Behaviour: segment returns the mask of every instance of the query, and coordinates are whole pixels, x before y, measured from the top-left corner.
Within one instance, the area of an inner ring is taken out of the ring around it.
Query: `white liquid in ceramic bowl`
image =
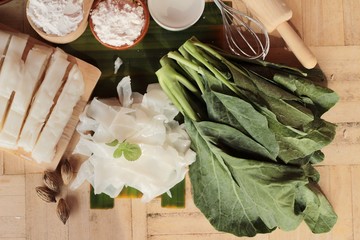
[[[201,16],[204,10],[205,4],[205,0],[148,0],[148,5],[150,13],[156,23],[165,29],[173,31],[179,31],[188,28],[197,22]]]

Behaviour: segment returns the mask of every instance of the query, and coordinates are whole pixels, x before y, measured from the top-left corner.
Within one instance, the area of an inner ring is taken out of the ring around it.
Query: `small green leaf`
[[[122,155],[124,150],[121,146],[120,144],[119,147],[115,149],[114,154],[113,152],[113,157],[116,158],[120,158]]]
[[[142,153],[140,146],[138,144],[134,144],[126,143],[126,147],[123,149],[123,153],[125,158],[130,161],[134,161],[139,159]]]
[[[106,145],[114,147],[120,142],[116,139],[111,142],[110,143],[106,143]]]
[[[133,161],[138,160],[142,153],[141,149],[138,144],[134,144],[126,142],[121,142],[115,150],[113,154],[114,159],[115,158],[119,158],[124,154],[125,159],[130,160],[128,161]]]

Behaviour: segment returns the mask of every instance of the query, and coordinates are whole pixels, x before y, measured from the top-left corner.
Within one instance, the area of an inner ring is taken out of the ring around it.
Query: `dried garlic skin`
[[[37,195],[44,201],[49,203],[54,202],[56,202],[56,192],[55,192],[47,187],[45,186],[39,186],[35,188]]]
[[[67,185],[70,183],[73,177],[73,171],[72,167],[70,163],[67,159],[64,159],[61,166],[61,177],[64,184]]]
[[[45,185],[46,186],[50,189],[59,194],[62,183],[59,174],[55,171],[45,171],[43,177],[43,181]]]
[[[62,197],[58,202],[57,208],[56,211],[57,215],[63,223],[63,224],[67,224],[66,223],[69,217],[70,213],[70,209],[66,202]]]

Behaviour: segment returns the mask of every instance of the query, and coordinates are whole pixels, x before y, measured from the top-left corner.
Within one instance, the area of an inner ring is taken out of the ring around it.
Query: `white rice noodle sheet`
[[[131,80],[129,76],[126,76],[118,83],[117,88],[118,97],[120,102],[121,106],[126,107],[130,107],[133,101],[132,99],[132,95]]]
[[[54,103],[54,99],[62,84],[68,67],[70,63],[67,59],[67,55],[60,49],[56,49],[55,53],[51,57],[50,62],[41,85],[37,91],[32,102],[31,106],[19,139],[18,144],[21,147],[26,151],[31,152],[35,145],[41,131],[49,115],[51,109]]]
[[[88,106],[86,113],[87,116],[95,120],[100,124],[106,126],[110,126],[117,113],[118,110],[120,109],[104,103],[103,101],[98,99],[99,98],[94,98],[90,104]]]
[[[78,126],[81,136],[80,140],[75,148],[74,152],[88,157],[81,167],[76,178],[71,185],[71,189],[76,189],[86,180],[92,184],[96,193],[104,192],[112,197],[116,197],[125,185],[134,187],[143,193],[142,201],[147,202],[159,195],[168,192],[175,185],[184,179],[188,166],[195,161],[195,154],[190,148],[190,139],[182,125],[173,119],[178,113],[158,85],[150,85],[147,93],[143,96],[138,93],[131,93],[130,78],[125,78],[118,85],[119,100],[124,106],[118,109],[106,104],[101,100],[95,99],[89,104],[81,118]],[[116,147],[106,145],[116,139],[139,145],[142,152],[140,158],[134,161],[129,161],[122,156],[114,159],[113,154]],[[102,138],[97,137],[100,130]],[[94,134],[85,134],[89,131]]]
[[[51,162],[56,152],[56,146],[59,141],[66,126],[72,115],[73,110],[80,98],[83,94],[85,90],[85,85],[81,71],[77,65],[73,65],[72,69],[70,70],[69,75],[57,101],[41,133],[31,154],[34,160],[38,162]]]
[[[84,112],[80,117],[80,121],[77,127],[77,131],[79,132],[82,137],[87,138],[99,143],[106,143],[111,142],[115,139],[114,135],[110,131],[109,127],[112,123],[117,113],[121,109],[118,101],[111,100],[105,101],[94,98],[91,102],[86,108]],[[108,102],[110,104],[105,104],[104,102]]]
[[[172,120],[177,116],[179,112],[177,108],[173,105],[161,88],[159,84],[155,83],[153,84],[149,84],[147,88],[147,92],[144,96],[141,105],[141,107],[145,109],[150,110],[150,114],[151,112],[153,116],[159,115],[167,122]]]
[[[39,83],[43,74],[49,58],[52,52],[51,48],[40,46],[35,45],[29,52],[26,59],[23,71],[23,78],[19,82],[13,99],[10,107],[8,111],[6,120],[2,129],[0,133],[0,146],[5,147],[11,149],[17,149],[17,141],[19,137],[20,131],[26,116],[27,111],[31,102],[31,100],[35,90]]]
[[[166,130],[162,120],[154,119],[148,117],[144,111],[138,109],[135,111],[132,109],[122,108],[118,113],[114,119],[113,123],[109,126],[109,130],[113,133],[113,139],[117,139],[121,142],[125,140],[129,142],[140,143],[155,144],[163,144],[165,137]]]
[[[130,186],[135,188],[143,193],[142,201],[147,202],[164,193],[165,193],[179,182],[183,180],[187,171],[188,164],[193,162],[194,156],[190,151],[188,155],[180,156],[176,150],[169,146],[166,148],[156,145],[139,144],[142,150],[142,156],[137,161],[129,161],[122,157],[117,159],[107,158],[105,153],[108,151],[94,150],[98,153],[93,153],[80,169],[78,175],[71,186],[74,189],[80,186],[85,179],[89,181],[94,187],[95,194],[101,193],[105,193],[112,197],[118,196],[124,186]],[[95,146],[88,144],[89,148]],[[101,155],[96,154],[101,153]]]

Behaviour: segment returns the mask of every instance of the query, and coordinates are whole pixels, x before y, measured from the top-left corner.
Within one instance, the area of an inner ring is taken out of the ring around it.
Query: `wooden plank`
[[[2,175],[4,176],[0,176],[0,196],[24,196],[25,194],[25,179],[24,175]]]
[[[64,240],[68,239],[68,225],[64,225],[56,215],[56,203],[47,203],[40,199],[36,194],[35,187],[42,185],[42,174],[27,174],[26,177],[26,234],[29,239],[44,240],[52,239],[53,240]]]
[[[360,109],[359,102],[355,101],[348,101],[350,102],[343,101],[339,101],[332,109],[324,114],[322,117],[328,121],[335,123],[346,123],[359,122],[360,120]]]
[[[4,158],[3,153],[4,152],[0,151],[0,176],[4,174]]]
[[[268,240],[270,236],[266,235],[258,235],[254,237],[250,238],[248,237],[242,237],[240,238],[236,236],[230,234],[220,233],[215,233],[211,234],[179,234],[159,235],[155,235],[149,236],[148,240]]]
[[[132,240],[146,240],[147,238],[147,208],[145,203],[141,202],[141,199],[131,199],[131,207],[132,235]]]
[[[310,46],[325,46],[344,45],[344,35],[343,8],[342,1],[336,0],[302,0],[303,12],[303,18],[304,38],[306,43]]]
[[[344,12],[344,19],[345,41],[345,45],[360,45],[360,14],[359,16],[360,8],[360,1],[356,0],[343,0]]]
[[[0,196],[0,207],[1,205],[0,212],[0,216],[5,217],[10,217],[25,218],[25,197],[24,195],[22,196]]]
[[[0,236],[0,240],[26,240],[26,238],[12,238],[14,237],[8,238],[1,238]]]
[[[0,216],[0,239],[4,238],[8,240],[8,238],[24,238],[26,237],[25,224],[25,218],[23,217],[9,216]]]
[[[21,175],[14,175],[8,176],[4,175],[0,177],[0,239],[3,237],[10,238],[25,237],[25,196],[24,194],[25,190],[25,186],[24,177]]]
[[[335,81],[329,81],[326,86],[332,89],[339,95],[341,103],[342,102],[360,102],[360,97],[358,93],[359,93],[360,89],[360,82],[355,79],[338,79]]]
[[[359,144],[348,144],[350,145],[342,144],[333,144],[329,146],[326,146],[323,150],[324,155],[325,153],[325,158],[321,165],[350,165],[359,164],[360,162],[359,155],[360,153]]]
[[[218,232],[201,213],[184,213],[180,211],[170,214],[162,214],[156,213],[148,215],[148,234],[151,235],[178,234],[193,234],[214,233]]]
[[[19,174],[24,174],[25,170],[24,165],[24,159],[23,159],[8,152],[4,152],[3,155],[3,162],[4,174],[8,175]]]
[[[357,68],[360,64],[360,46],[347,46],[345,47],[318,47],[312,48],[313,52],[317,56],[320,68],[323,70],[328,79],[327,86],[337,92],[340,97],[340,101],[328,112],[324,114],[324,118],[330,121],[338,123],[341,122],[360,122],[360,114],[359,95],[357,94],[360,89],[359,81],[360,79],[360,73]]]
[[[352,199],[352,204],[353,210],[352,214],[353,218],[353,239],[360,239],[360,203],[359,198],[360,200],[360,186],[359,182],[360,176],[360,165],[356,165],[351,167],[351,173]]]
[[[337,132],[335,137],[332,143],[324,148],[323,151],[325,155],[325,160],[319,164],[324,165],[349,165],[360,164],[360,160],[358,156],[360,155],[360,123],[356,122],[351,123],[339,123],[337,127]]]
[[[90,240],[90,188],[89,184],[83,184],[75,191],[67,190],[67,194],[65,199],[69,206],[70,210],[70,216],[68,220],[68,227],[69,239],[86,240]]]
[[[352,223],[353,217],[352,202],[352,191],[351,180],[351,166],[330,166],[330,194],[326,196],[332,204],[334,209],[338,216],[338,220],[331,232],[332,239],[353,240],[353,227]]]
[[[311,49],[314,53],[318,60],[319,66],[323,70],[327,77],[329,82],[334,81],[352,81],[346,83],[351,84],[360,79],[359,65],[360,61],[360,46],[320,46],[318,47],[311,47]]]
[[[320,175],[320,178],[319,185],[322,191],[325,195],[326,196],[330,196],[331,192],[331,186],[330,182],[331,176],[330,169],[333,167],[329,166],[316,166],[316,168]],[[330,203],[332,203],[331,201]]]
[[[90,240],[95,240],[102,239],[106,236],[107,239],[132,239],[132,234],[131,199],[116,199],[114,209],[108,209],[104,210],[92,209],[90,212]]]
[[[304,222],[300,224],[300,225],[296,230],[288,232],[283,231],[279,229],[269,234],[269,240],[290,240],[288,239],[295,240],[330,240],[331,238],[331,233],[317,234],[313,234],[309,229],[307,225]]]
[[[0,236],[0,240],[26,240],[26,238],[12,238],[14,237],[8,238],[1,238]]]

